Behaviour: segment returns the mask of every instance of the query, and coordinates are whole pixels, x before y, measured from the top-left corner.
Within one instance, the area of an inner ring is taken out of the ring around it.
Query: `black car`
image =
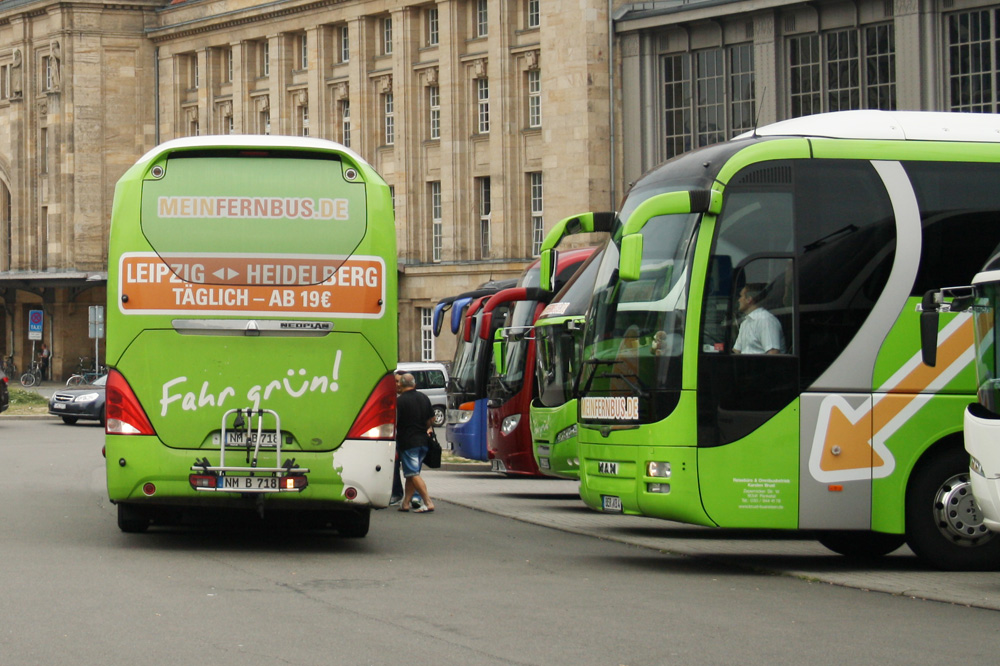
[[[61,417],[66,424],[74,424],[79,420],[96,420],[103,424],[105,423],[105,387],[107,374],[95,380],[92,384],[60,389],[53,394],[49,401],[48,409],[49,413]]]
[[[9,407],[9,401],[8,378],[1,370],[0,373],[0,414]]]

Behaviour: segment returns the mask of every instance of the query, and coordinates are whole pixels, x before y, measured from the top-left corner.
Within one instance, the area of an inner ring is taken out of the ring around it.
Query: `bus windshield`
[[[973,306],[977,376],[979,384],[978,399],[980,404],[996,414],[1000,414],[1000,369],[997,365],[995,338],[997,310],[997,303],[1000,296],[1000,281],[975,285],[975,302]]]
[[[681,386],[681,360],[688,291],[687,278],[695,233],[700,216],[696,213],[653,217],[643,229],[643,255],[640,278],[632,283],[617,280],[620,238],[607,246],[596,280],[585,339],[585,358],[580,385],[582,394],[649,397],[651,392],[680,390]]]

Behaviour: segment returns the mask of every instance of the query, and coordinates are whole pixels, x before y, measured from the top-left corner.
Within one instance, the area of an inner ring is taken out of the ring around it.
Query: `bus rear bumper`
[[[286,492],[258,495],[235,492],[201,492],[193,488],[190,479],[197,461],[207,459],[210,465],[219,465],[219,450],[177,449],[164,446],[157,437],[129,436],[108,436],[106,440],[106,460],[108,495],[112,502],[199,506],[240,506],[264,500],[276,508],[293,509],[385,508],[390,500],[396,443],[390,440],[346,440],[336,450],[323,452],[283,451],[282,458],[293,458],[299,468],[307,469],[308,485],[300,492]],[[284,461],[266,460],[266,452],[262,452],[260,468],[280,466]],[[243,463],[243,457],[227,451],[227,466]]]
[[[677,447],[626,445],[599,445],[581,442],[579,446],[580,468],[580,495],[587,506],[599,511],[648,516],[700,525],[715,525],[704,512],[699,494],[697,460],[697,449],[692,447]]]

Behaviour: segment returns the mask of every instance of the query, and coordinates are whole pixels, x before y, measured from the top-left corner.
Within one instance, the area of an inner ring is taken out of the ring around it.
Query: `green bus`
[[[976,394],[971,317],[966,312],[941,316],[936,367],[921,364],[919,325],[921,295],[941,285],[968,284],[1000,239],[1000,115],[861,111],[817,115],[785,121],[674,158],[639,179],[629,191],[597,275],[585,331],[578,418],[581,498],[593,509],[657,517],[706,526],[808,530],[833,551],[860,558],[884,555],[906,543],[925,562],[946,569],[985,569],[1000,566],[1000,541],[984,525],[968,496],[968,456],[963,449],[963,411]]]
[[[107,329],[106,466],[109,498],[117,507],[119,529],[133,533],[210,508],[243,509],[337,529],[344,536],[363,537],[369,529],[370,509],[388,506],[394,459],[395,389],[392,373],[397,364],[397,286],[395,224],[389,187],[360,156],[338,144],[316,139],[260,136],[208,136],[170,141],[150,151],[123,175],[116,187],[109,242]]]
[[[577,407],[576,390],[582,358],[585,315],[593,291],[594,281],[605,243],[600,244],[595,251],[538,316],[531,331],[535,341],[535,378],[536,390],[530,405],[530,426],[533,454],[540,473],[546,476],[570,479],[579,479],[579,460],[577,444]],[[555,247],[566,233],[567,223],[577,221],[575,217],[559,222],[542,243],[542,250]],[[594,231],[588,223],[586,231]]]

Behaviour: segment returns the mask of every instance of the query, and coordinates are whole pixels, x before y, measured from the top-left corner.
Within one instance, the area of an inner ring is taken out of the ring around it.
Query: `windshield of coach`
[[[680,389],[685,316],[687,307],[689,263],[692,259],[694,233],[700,216],[696,213],[653,217],[643,229],[643,253],[639,280],[629,282],[618,281],[619,239],[608,246],[597,277],[585,340],[585,362],[580,382],[581,392],[596,396],[631,396],[648,397],[651,391],[675,391]]]
[[[532,325],[538,301],[517,301],[513,306],[509,319],[507,331],[506,356],[504,364],[504,374],[500,373],[496,363],[491,364],[488,394],[491,399],[505,401],[517,394],[523,388],[526,372],[530,372],[534,369],[526,366],[531,339],[528,334]]]
[[[535,327],[536,361],[536,376],[538,388],[538,400],[543,406],[551,408],[563,405],[575,397],[576,381],[581,353],[580,347],[582,343],[582,323],[571,328],[565,322]]]
[[[1000,297],[1000,283],[986,283],[976,286],[974,291],[975,299],[973,307],[976,359],[976,369],[979,387],[979,402],[991,411],[1000,414],[1000,370],[997,366],[997,357],[995,341],[995,335],[997,320],[997,302]]]

